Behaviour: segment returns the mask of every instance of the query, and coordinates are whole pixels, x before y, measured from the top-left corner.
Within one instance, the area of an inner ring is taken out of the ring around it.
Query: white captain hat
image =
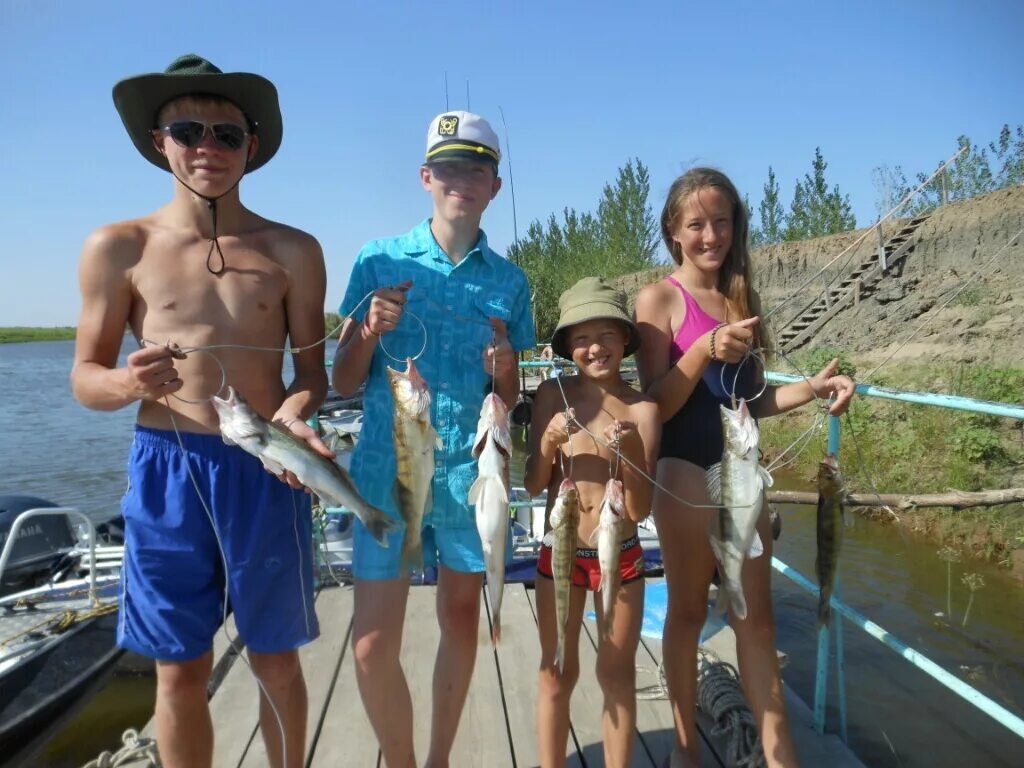
[[[424,162],[428,164],[461,159],[472,159],[490,161],[497,166],[500,162],[501,157],[498,137],[487,121],[478,115],[464,111],[451,111],[440,114],[431,121],[427,134],[426,153]]]

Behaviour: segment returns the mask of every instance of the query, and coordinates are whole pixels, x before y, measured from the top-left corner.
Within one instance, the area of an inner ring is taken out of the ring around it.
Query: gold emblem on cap
[[[442,136],[456,136],[459,122],[459,117],[454,115],[451,115],[440,118],[438,126],[438,134]]]

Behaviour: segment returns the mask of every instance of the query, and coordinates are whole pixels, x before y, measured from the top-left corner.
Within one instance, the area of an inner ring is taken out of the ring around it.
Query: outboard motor
[[[76,547],[77,539],[67,517],[59,516],[41,516],[32,518],[22,524],[9,561],[0,580],[0,595],[31,588],[49,580],[53,572],[53,566],[68,552]],[[34,508],[51,508],[59,506],[50,501],[30,496],[0,494],[0,551],[5,546],[15,520],[21,513]]]

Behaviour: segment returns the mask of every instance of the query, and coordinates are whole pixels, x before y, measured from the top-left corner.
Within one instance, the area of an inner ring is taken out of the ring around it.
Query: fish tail
[[[417,534],[414,541],[407,531],[403,544],[401,563],[403,572],[414,571],[423,572],[424,566],[422,538]]]
[[[817,615],[817,624],[818,628],[830,626],[831,618],[831,607],[830,603],[831,597],[831,588],[821,587],[819,595],[819,601]]]
[[[741,586],[737,585],[736,589],[729,589],[725,590],[727,593],[724,607],[729,611],[730,615],[735,617],[740,620],[746,619],[747,615],[747,607],[744,593]],[[715,609],[718,610],[717,604]]]
[[[496,647],[499,643],[501,638],[501,631],[500,608],[499,608],[494,611],[492,618],[492,628],[491,635],[492,645]]]
[[[375,509],[372,515],[369,516],[365,525],[368,531],[381,547],[388,548],[389,544],[388,539],[388,534],[397,527],[397,523],[380,510]]]
[[[494,578],[492,572],[489,571],[487,576],[489,593],[489,598],[492,614],[492,644],[497,645],[500,640],[501,632],[500,612],[503,595],[503,579]]]

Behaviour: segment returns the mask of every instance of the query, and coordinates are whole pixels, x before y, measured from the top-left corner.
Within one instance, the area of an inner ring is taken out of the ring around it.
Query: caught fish
[[[600,592],[602,596],[603,618],[603,632],[606,637],[610,634],[613,620],[614,603],[621,583],[620,558],[623,525],[625,514],[625,505],[622,481],[615,479],[608,479],[601,507],[597,532],[597,547],[601,576]]]
[[[554,587],[557,633],[556,664],[560,672],[564,670],[564,653],[572,586],[573,570],[575,565],[580,514],[578,489],[573,481],[567,478],[563,480],[549,518],[551,529],[549,533],[552,551],[552,572]]]
[[[509,515],[508,469],[512,446],[508,410],[503,400],[494,392],[486,396],[482,405],[473,451],[478,460],[478,476],[469,491],[468,501],[475,506],[475,516],[486,566],[488,591],[492,617],[492,644],[498,644],[501,632],[500,613],[505,575],[505,562]]]
[[[226,443],[236,445],[260,459],[264,466],[277,475],[286,470],[292,472],[298,480],[330,505],[344,507],[355,514],[381,546],[388,547],[386,534],[397,525],[386,513],[370,504],[361,496],[347,471],[327,458],[317,453],[304,441],[296,437],[288,430],[263,418],[230,386],[227,398],[214,397],[212,401],[218,415],[222,437]]]
[[[837,458],[832,454],[828,454],[820,464],[817,475],[818,494],[817,515],[817,551],[815,563],[815,569],[820,589],[817,622],[819,627],[829,625],[831,614],[830,600],[832,595],[843,537],[844,517],[844,501],[843,480],[839,470]]]
[[[710,531],[710,542],[719,564],[722,580],[715,611],[723,614],[728,608],[738,619],[744,619],[748,613],[741,580],[743,564],[749,552],[756,556],[760,545],[756,529],[763,502],[763,488],[772,484],[771,476],[758,463],[759,428],[756,422],[750,414],[745,401],[741,399],[735,410],[720,406],[724,443],[722,461],[707,469],[706,478],[709,496],[720,509]]]
[[[427,384],[416,368],[412,359],[408,357],[406,372],[399,372],[389,367],[387,373],[394,405],[393,424],[393,437],[396,459],[395,499],[400,514],[406,525],[402,554],[402,569],[423,570],[422,531],[423,519],[432,502],[432,484],[434,473],[434,449],[440,447],[440,439],[431,422],[431,395]]]

